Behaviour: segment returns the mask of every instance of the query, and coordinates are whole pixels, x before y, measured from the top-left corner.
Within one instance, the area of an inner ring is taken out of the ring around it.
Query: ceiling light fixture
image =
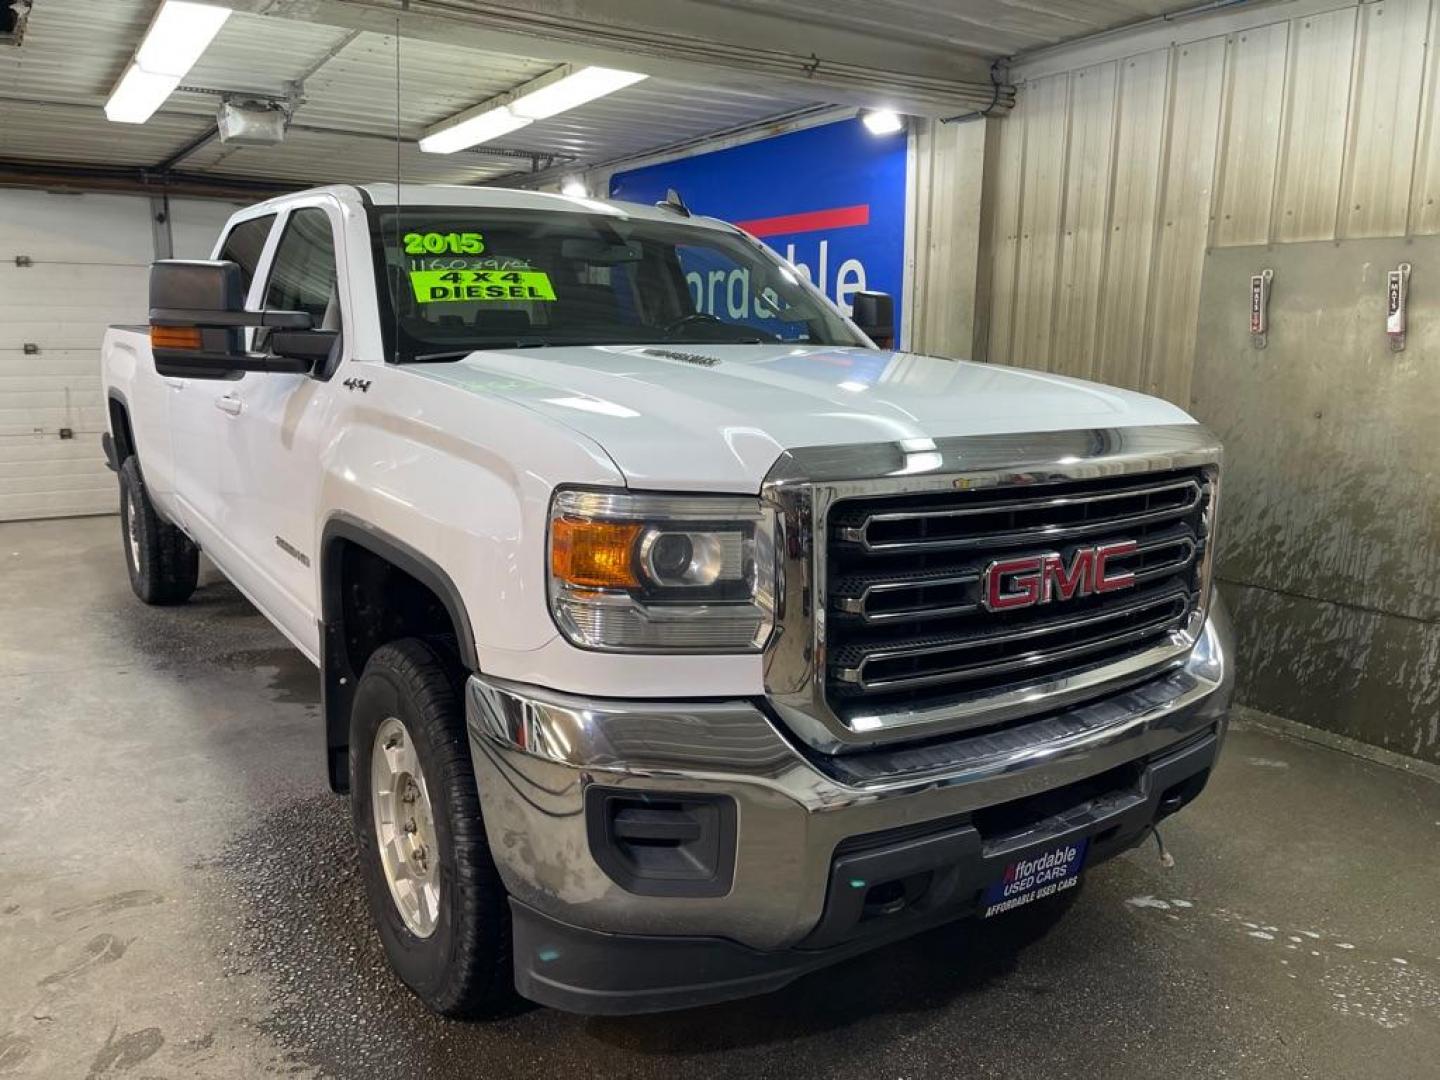
[[[897,132],[904,128],[904,119],[893,111],[880,109],[867,111],[862,114],[862,121],[868,130],[875,135],[882,135]]]
[[[512,91],[434,125],[418,143],[422,152],[451,153],[501,137],[534,121],[546,119],[609,94],[647,78],[643,74],[599,67],[587,67],[577,70],[567,65]]]
[[[627,71],[598,67],[586,67],[532,92],[523,94],[510,104],[511,110],[518,115],[534,120],[542,120],[605,96],[645,79],[646,75]]]
[[[105,105],[106,116],[110,121],[137,124],[147,121],[175,89],[204,52],[231,14],[232,9],[182,0],[165,0],[148,29],[132,62],[117,83]]]
[[[453,153],[471,146],[498,138],[533,123],[530,119],[517,116],[506,107],[502,106],[466,118],[423,137],[419,142],[419,148],[423,151],[433,153]]]

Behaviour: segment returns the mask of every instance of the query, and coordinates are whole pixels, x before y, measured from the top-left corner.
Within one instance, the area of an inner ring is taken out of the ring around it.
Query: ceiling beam
[[[944,116],[985,107],[994,100],[990,58],[939,43],[929,44],[883,37],[751,10],[742,15],[702,0],[224,0],[225,5],[270,16],[392,35],[538,59],[615,67],[703,87],[729,88],[784,98],[863,107],[886,107],[917,115]],[[1007,110],[1012,99],[1008,89],[1000,95],[997,111]]]
[[[302,189],[311,185],[304,181],[260,180],[244,177],[174,172],[159,174],[147,167],[123,166],[93,166],[55,162],[0,159],[0,187],[19,187],[69,191],[201,197],[253,202],[275,195]]]

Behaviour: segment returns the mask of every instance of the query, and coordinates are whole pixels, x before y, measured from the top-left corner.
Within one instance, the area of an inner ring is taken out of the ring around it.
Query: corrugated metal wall
[[[1150,392],[1188,406],[1204,254],[1207,247],[1440,233],[1440,112],[1435,102],[1440,66],[1427,46],[1437,0],[1383,0],[1340,4],[1305,15],[1136,53],[1023,81],[1016,111],[998,122],[993,209],[989,359],[1085,377]],[[965,352],[962,343],[936,340],[925,347]]]
[[[994,146],[994,131],[979,123],[946,125],[930,121],[915,121],[911,134],[906,251],[906,287],[902,325],[905,347],[967,358],[976,355],[985,335],[986,298],[990,283],[981,249],[988,238],[983,223],[983,162]]]
[[[1440,761],[1440,682],[1433,677],[1440,637],[1431,587],[1436,563],[1434,444],[1440,392],[1427,376],[1435,325],[1427,279],[1440,230],[1440,61],[1427,45],[1440,17],[1440,0],[1291,0],[1279,5],[1250,5],[1057,50],[1017,66],[1018,104],[1011,116],[993,121],[995,153],[986,159],[991,295],[987,359],[1099,380],[1167,397],[1212,427],[1225,441],[1228,467],[1218,572],[1238,629],[1241,702],[1431,761]],[[1384,270],[1402,261],[1416,265],[1410,347],[1393,355],[1383,332]],[[1253,349],[1248,331],[1248,277],[1264,266],[1276,273],[1269,347]],[[964,343],[930,340],[923,347],[958,354]]]

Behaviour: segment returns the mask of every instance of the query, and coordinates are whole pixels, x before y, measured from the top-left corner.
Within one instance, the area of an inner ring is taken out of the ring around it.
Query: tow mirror
[[[270,334],[267,343],[269,350],[276,357],[308,362],[311,366],[307,370],[326,367],[331,359],[333,351],[340,337],[339,331],[333,330],[313,329],[293,331],[277,330]]]
[[[275,311],[247,311],[240,268],[235,262],[166,260],[152,263],[149,293],[152,354],[158,374],[171,378],[228,379],[247,371],[307,373],[315,366],[314,356],[269,355],[245,352],[242,331],[246,327],[270,327],[283,331],[309,331],[313,321],[307,312]],[[326,341],[326,356],[333,341]]]
[[[874,291],[857,291],[853,296],[853,320],[866,335],[873,340],[878,347],[887,349],[893,348],[895,342],[893,300],[890,294]]]

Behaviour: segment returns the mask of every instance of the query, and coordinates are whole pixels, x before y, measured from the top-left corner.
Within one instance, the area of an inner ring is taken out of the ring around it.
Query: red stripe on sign
[[[738,227],[757,237],[763,237],[867,225],[869,221],[869,204],[859,205],[751,220],[737,223]]]

